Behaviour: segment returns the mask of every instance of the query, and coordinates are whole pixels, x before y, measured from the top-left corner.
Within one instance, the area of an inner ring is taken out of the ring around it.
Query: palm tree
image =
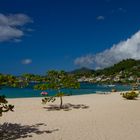
[[[44,104],[45,103],[52,101],[55,101],[55,97],[59,97],[60,99],[60,108],[63,108],[63,96],[66,94],[60,90],[66,88],[72,89],[70,88],[79,88],[79,84],[76,79],[72,76],[67,74],[66,72],[62,71],[57,71],[51,70],[53,71],[48,71],[47,76],[48,83],[47,81],[46,85],[46,89],[52,89],[57,91],[58,92],[54,95],[56,96],[47,97],[42,100]]]

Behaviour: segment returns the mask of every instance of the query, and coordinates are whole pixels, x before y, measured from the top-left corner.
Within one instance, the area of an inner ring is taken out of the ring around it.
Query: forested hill
[[[70,74],[74,74],[78,76],[78,77],[83,76],[89,76],[93,74],[94,72],[95,74],[95,70],[90,69],[85,67],[82,67],[82,68],[74,70],[74,71],[69,72]]]
[[[131,74],[135,73],[140,72],[139,69],[140,71],[140,60],[128,59],[124,60],[122,60],[122,61],[116,64],[115,64],[112,66],[111,67],[100,70],[97,70],[96,73],[98,75],[102,74],[107,75],[111,75],[116,74],[120,72],[126,72],[130,74],[131,72]]]
[[[81,75],[79,74],[84,75],[88,75],[93,74],[97,76],[100,75],[105,75],[107,76],[117,74],[121,72],[125,72],[129,74],[139,75],[140,77],[140,60],[128,59],[124,60],[122,60],[122,61],[118,63],[113,65],[113,66],[103,69],[97,70],[96,71],[91,69],[85,68],[78,69],[74,71],[72,71],[72,73],[78,75],[76,74]]]

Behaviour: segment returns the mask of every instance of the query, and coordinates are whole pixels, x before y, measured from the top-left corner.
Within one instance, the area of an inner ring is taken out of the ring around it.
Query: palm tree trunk
[[[61,97],[60,95],[60,109],[62,109],[63,105],[62,95]]]

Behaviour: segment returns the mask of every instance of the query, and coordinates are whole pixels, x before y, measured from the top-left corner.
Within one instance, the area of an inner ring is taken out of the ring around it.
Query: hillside
[[[133,73],[137,73],[137,70],[140,70],[140,60],[128,59],[124,60],[123,60],[118,63],[113,65],[113,66],[106,68],[98,70],[95,70],[84,67],[75,70],[70,72],[72,74],[84,75],[88,75],[92,74],[91,75],[93,74],[97,76],[99,75],[103,75],[103,74],[107,76],[116,74],[124,71]]]
[[[70,74],[74,74],[79,77],[82,76],[87,76],[87,77],[93,74],[94,72],[95,74],[95,70],[90,69],[85,67],[81,67],[83,68],[77,69],[75,70],[70,72]]]
[[[140,70],[140,60],[128,59],[124,60],[122,60],[122,61],[116,64],[115,64],[112,66],[111,67],[100,70],[98,70],[96,71],[96,75],[100,75],[103,74],[107,76],[109,75],[113,75],[118,73],[121,72],[125,72],[133,74],[137,74],[140,72],[137,70]]]
[[[128,59],[124,60],[122,60],[122,61],[118,63],[113,65],[113,66],[103,69],[99,70],[95,70],[97,71],[91,69],[85,68],[78,69],[72,72],[78,79],[83,79],[83,81],[89,81],[89,80],[95,83],[98,82],[103,83],[101,82],[108,83],[133,83],[137,82],[140,76],[140,60]],[[81,77],[85,77],[84,79]]]

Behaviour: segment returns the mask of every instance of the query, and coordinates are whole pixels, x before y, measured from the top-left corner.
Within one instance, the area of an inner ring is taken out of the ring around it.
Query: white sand
[[[90,107],[86,109],[81,108],[77,109],[72,108],[72,110],[66,111],[62,110],[58,111],[50,111],[49,110],[42,108],[49,105],[41,105],[41,98],[15,99],[9,99],[9,103],[15,104],[15,112],[9,112],[4,114],[0,119],[0,123],[2,124],[5,122],[11,123],[6,127],[7,133],[3,138],[3,140],[14,140],[18,139],[33,140],[140,140],[140,99],[136,100],[126,100],[122,98],[120,94],[116,93],[111,94],[105,95],[96,94],[64,97],[64,103],[70,103],[75,105],[79,104],[83,104]],[[59,100],[57,100],[54,104],[59,104]],[[44,123],[41,125],[35,125],[40,123]],[[10,139],[13,135],[14,139]],[[14,136],[13,134],[12,130],[14,132]],[[14,125],[19,124],[21,125]]]

